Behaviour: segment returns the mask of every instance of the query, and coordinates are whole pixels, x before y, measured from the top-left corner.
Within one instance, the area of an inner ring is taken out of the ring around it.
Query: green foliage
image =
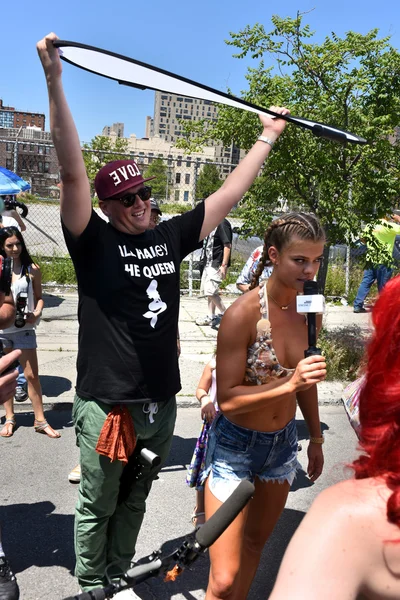
[[[298,14],[296,18],[272,16],[272,30],[267,32],[262,24],[249,25],[237,33],[231,33],[228,44],[235,47],[238,59],[247,58],[253,61],[247,73],[248,88],[242,95],[244,99],[262,106],[283,105],[290,107],[292,113],[345,129],[368,139],[368,146],[342,145],[314,137],[311,133],[293,125],[287,127],[264,166],[261,176],[252,187],[243,210],[245,228],[260,230],[269,219],[280,198],[286,198],[290,206],[316,212],[326,226],[330,241],[347,240],[352,232],[361,231],[362,225],[387,212],[400,195],[400,144],[392,144],[390,139],[399,120],[400,106],[400,53],[389,44],[389,38],[378,38],[378,30],[373,30],[364,35],[350,31],[342,38],[332,32],[319,44],[313,42],[313,32],[303,22],[303,15]],[[244,111],[223,106],[219,110],[219,117],[209,135],[227,145],[233,140],[244,149],[250,148],[260,133],[260,124],[256,116]]]
[[[201,170],[197,180],[196,187],[196,199],[200,200],[205,199],[220,188],[223,182],[220,178],[220,174],[218,168],[215,164],[206,163]]]
[[[97,173],[104,165],[111,161],[123,159],[129,159],[128,148],[128,140],[125,138],[113,138],[105,136],[95,136],[91,141],[91,142],[83,144],[83,157],[87,173],[91,187],[92,193],[94,196],[94,180]]]
[[[345,280],[346,276],[345,271],[345,265],[342,259],[329,263],[324,293],[326,297],[345,297],[346,285]],[[363,276],[363,267],[359,264],[351,266],[350,270],[348,303],[353,303]],[[376,287],[372,287],[370,292],[371,296],[375,293]]]
[[[40,266],[42,277],[42,283],[54,283],[62,285],[71,284],[77,284],[76,276],[71,258],[68,256],[63,257],[55,255],[54,254],[52,258],[44,257],[33,257],[33,260]]]
[[[187,204],[169,203],[164,203],[160,205],[163,214],[173,214],[171,215],[183,214],[191,210],[192,206]]]
[[[350,327],[330,330],[322,329],[318,337],[318,347],[320,347],[326,359],[327,369],[327,380],[353,380],[357,377],[359,369],[363,361],[367,339],[359,326],[354,325]]]
[[[152,195],[157,199],[161,200],[166,198],[169,194],[171,187],[171,184],[168,191],[168,171],[167,167],[162,158],[158,158],[160,157],[154,159],[144,172],[144,177],[157,177],[148,184],[152,187]]]
[[[384,244],[379,241],[374,234],[374,228],[377,222],[369,223],[362,233],[363,242],[366,244],[367,250],[365,257],[365,263],[367,268],[371,268],[376,265],[383,264],[389,267],[393,266],[392,251]],[[386,224],[390,229],[390,223]]]
[[[17,200],[25,204],[35,204],[40,202],[40,200],[38,196],[29,192],[22,192],[22,193],[18,195]]]
[[[201,119],[197,121],[189,121],[181,119],[183,120],[178,120],[181,126],[181,135],[176,139],[175,144],[176,147],[181,149],[188,153],[197,152],[201,151],[204,146],[209,145],[212,134],[210,137],[210,123],[205,119]]]

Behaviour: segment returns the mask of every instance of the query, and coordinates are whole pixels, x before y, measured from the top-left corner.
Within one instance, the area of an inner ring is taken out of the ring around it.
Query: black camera
[[[28,294],[25,292],[20,292],[16,299],[16,310],[15,321],[14,323],[15,327],[20,328],[24,327],[26,319],[26,311],[25,313],[28,298]]]
[[[17,208],[21,208],[20,213],[23,218],[25,218],[28,214],[28,208],[24,203],[17,201],[14,197],[4,199],[5,210],[16,210]]]
[[[0,292],[2,292],[6,295],[10,294],[11,287],[12,271],[12,265],[13,263],[12,258],[5,258],[0,255]]]

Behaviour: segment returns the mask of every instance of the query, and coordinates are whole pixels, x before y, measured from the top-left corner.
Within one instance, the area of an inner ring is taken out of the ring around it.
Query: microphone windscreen
[[[317,294],[319,293],[318,288],[318,283],[315,281],[309,280],[311,281],[305,281],[304,283],[303,292],[304,290],[304,295],[310,295]]]
[[[202,548],[207,548],[213,544],[233,521],[245,506],[253,495],[255,490],[254,485],[249,481],[243,480],[228,499],[222,505],[202,527],[196,533],[196,540]]]

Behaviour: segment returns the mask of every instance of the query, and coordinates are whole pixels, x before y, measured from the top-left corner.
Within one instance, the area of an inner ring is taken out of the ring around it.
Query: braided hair
[[[264,245],[262,254],[251,283],[250,289],[254,289],[258,285],[260,277],[265,267],[272,265],[269,256],[269,249],[272,245],[280,252],[284,247],[288,245],[292,237],[295,236],[303,240],[318,242],[325,240],[325,233],[321,224],[317,216],[311,213],[297,212],[293,212],[284,215],[272,221],[264,234]]]

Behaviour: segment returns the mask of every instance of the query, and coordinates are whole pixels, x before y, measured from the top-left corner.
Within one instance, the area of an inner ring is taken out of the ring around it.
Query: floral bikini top
[[[255,343],[248,348],[246,369],[245,376],[245,382],[258,385],[266,384],[275,379],[289,375],[295,371],[295,369],[287,369],[279,364],[276,354],[272,344],[271,325],[269,320],[268,303],[268,298],[266,288],[266,282],[261,282],[259,291],[261,319],[257,323],[257,334]]]

